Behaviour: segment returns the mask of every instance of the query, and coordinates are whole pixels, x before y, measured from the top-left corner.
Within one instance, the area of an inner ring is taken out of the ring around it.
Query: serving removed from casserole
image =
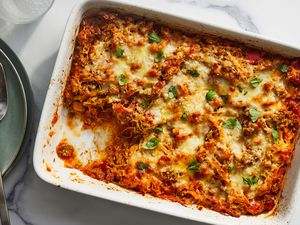
[[[286,58],[255,49],[227,40],[195,33],[181,31],[140,17],[109,11],[101,11],[95,15],[86,17],[82,20],[76,40],[71,69],[64,92],[64,107],[68,113],[68,125],[74,134],[89,131],[93,132],[94,148],[86,148],[86,152],[92,152],[98,156],[83,160],[71,138],[63,138],[56,148],[57,155],[64,161],[66,167],[78,169],[88,176],[106,182],[111,182],[130,190],[190,206],[194,206],[200,209],[204,207],[228,215],[237,216],[249,214],[254,215],[274,210],[278,204],[286,172],[290,164],[298,135],[300,120],[300,60]]]

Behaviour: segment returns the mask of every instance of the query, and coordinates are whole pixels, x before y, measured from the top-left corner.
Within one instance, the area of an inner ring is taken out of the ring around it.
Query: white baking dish
[[[274,215],[244,216],[237,218],[229,216],[225,216],[213,211],[205,209],[201,210],[189,207],[185,207],[180,204],[147,196],[143,196],[137,193],[123,189],[113,184],[108,184],[93,179],[74,169],[65,168],[63,163],[56,155],[55,148],[58,143],[65,134],[66,114],[62,107],[62,94],[69,71],[71,63],[71,59],[77,31],[80,23],[83,16],[91,12],[100,8],[108,8],[120,10],[125,12],[143,16],[186,30],[198,31],[235,40],[287,56],[300,57],[300,50],[286,44],[255,34],[244,31],[230,30],[225,29],[209,24],[198,21],[189,20],[184,18],[184,14],[180,17],[168,14],[166,9],[155,11],[125,4],[117,3],[113,1],[107,1],[100,0],[96,1],[87,1],[78,3],[72,11],[67,24],[45,102],[41,118],[35,145],[34,154],[34,167],[38,175],[44,180],[54,185],[79,192],[151,210],[193,220],[215,224],[247,225],[251,224],[278,225],[287,224],[291,217],[293,209],[298,199],[300,187],[300,182],[298,170],[300,163],[299,143],[297,146],[291,168],[289,169],[284,189],[278,210]],[[91,134],[86,132],[74,141],[78,151],[90,148]],[[53,127],[52,123],[56,112],[58,116],[58,120]],[[93,157],[93,153],[82,157]]]

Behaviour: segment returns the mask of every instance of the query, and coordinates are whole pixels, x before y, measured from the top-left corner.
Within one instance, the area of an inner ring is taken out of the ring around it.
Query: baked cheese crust
[[[139,17],[107,11],[101,11],[96,15],[83,18],[76,41],[71,70],[64,92],[64,106],[68,111],[70,120],[80,118],[84,125],[83,129],[91,129],[96,135],[95,141],[100,157],[83,165],[71,144],[64,138],[57,148],[57,153],[65,162],[66,166],[78,169],[89,176],[102,181],[114,183],[125,188],[164,199],[178,202],[184,205],[194,205],[200,209],[204,207],[227,215],[238,216],[247,214],[255,215],[275,209],[283,186],[284,177],[291,162],[300,122],[299,92],[300,82],[300,61],[285,58],[223,39],[195,33],[187,33]]]

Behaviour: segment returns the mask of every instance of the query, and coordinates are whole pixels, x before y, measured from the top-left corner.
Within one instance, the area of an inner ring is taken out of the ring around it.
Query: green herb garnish
[[[148,168],[150,166],[148,164],[141,162],[139,163],[137,168],[139,169],[137,170],[143,170]]]
[[[126,78],[122,73],[119,77],[119,80],[118,78],[119,85],[123,86],[123,84],[124,86],[126,82]]]
[[[250,108],[249,111],[249,116],[252,122],[256,122],[258,119],[260,115],[260,112],[259,112],[253,108]]]
[[[117,58],[119,58],[123,56],[124,50],[122,50],[122,49],[117,47],[116,50],[116,54]]]
[[[188,120],[188,116],[187,113],[184,112],[181,117],[181,120],[186,121]]]
[[[212,100],[213,100],[216,95],[216,92],[213,90],[209,90],[206,95],[206,101],[208,102]]]
[[[169,89],[168,93],[168,97],[171,99],[175,97],[176,97],[177,93],[177,90],[175,86],[171,86]]]
[[[149,105],[148,102],[144,101],[143,100],[142,104],[141,104],[143,109],[147,109],[148,105]]]
[[[245,95],[249,92],[243,89],[243,88],[239,86],[238,88],[240,93],[243,93],[241,94]]]
[[[187,168],[191,171],[198,172],[199,172],[199,162],[195,159],[193,160],[189,163]]]
[[[187,73],[194,77],[198,77],[200,75],[198,71],[196,70],[187,70]]]
[[[257,176],[254,176],[250,177],[246,177],[248,178],[242,177],[244,183],[248,185],[249,187],[258,183],[259,179]]]
[[[154,150],[157,146],[159,143],[159,142],[158,138],[154,137],[152,138],[148,141],[147,141],[143,147],[145,149],[150,150]]]
[[[278,133],[277,129],[273,129],[271,134],[274,141],[275,142],[279,141],[278,140]]]
[[[236,126],[238,129],[242,129],[242,126],[240,122],[238,121],[240,120],[236,120]]]
[[[230,165],[227,167],[228,172],[230,173],[234,170],[234,166]]]
[[[158,36],[156,32],[151,32],[148,36],[149,41],[153,43],[153,42],[158,43],[161,41],[160,37]]]
[[[256,77],[254,77],[254,78],[250,80],[250,85],[254,88],[256,88],[262,81],[262,80]]]
[[[228,101],[228,94],[223,94],[225,95],[220,95],[220,96],[225,103]]]
[[[242,129],[242,127],[240,123],[237,119],[234,118],[231,118],[227,119],[227,120],[223,122],[222,127],[228,129],[234,129],[236,127],[240,129]]]
[[[155,129],[155,131],[159,132],[163,132],[163,128],[160,126],[156,126]]]
[[[153,60],[157,63],[162,61],[160,60],[162,60],[164,56],[164,52],[163,51],[159,51],[156,55],[155,59]]]
[[[278,65],[277,70],[278,70],[284,73],[286,73],[288,70],[288,65],[284,64],[283,64],[279,66]]]

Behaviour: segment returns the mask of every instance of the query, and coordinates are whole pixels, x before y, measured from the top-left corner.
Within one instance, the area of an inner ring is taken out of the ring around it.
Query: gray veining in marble
[[[207,9],[208,8],[209,8],[221,10],[225,12],[236,20],[239,25],[241,29],[252,32],[259,33],[258,29],[254,23],[253,22],[249,14],[248,14],[237,7],[228,5],[224,6],[212,5],[208,5]]]
[[[231,2],[227,1],[229,3],[223,4],[216,4],[221,1],[219,1],[211,0],[213,1],[201,0],[168,0],[169,2],[174,3],[182,3],[191,5],[195,7],[198,7],[202,9],[204,8],[210,9],[214,9],[219,10],[224,12],[230,16],[237,22],[241,29],[252,32],[259,33],[259,31],[255,24],[254,24],[250,15],[245,11],[239,7],[235,5],[227,5]]]

